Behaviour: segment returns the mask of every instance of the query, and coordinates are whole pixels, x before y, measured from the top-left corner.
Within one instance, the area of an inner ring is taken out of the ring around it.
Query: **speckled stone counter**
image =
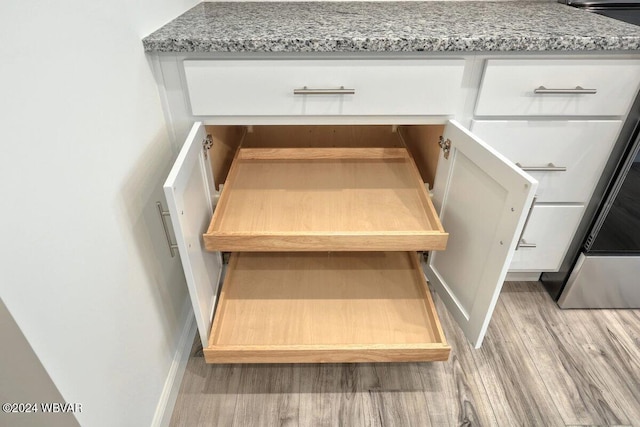
[[[462,2],[318,2],[296,3],[281,2],[201,3],[142,40],[147,52],[348,52],[547,51],[640,50],[640,27],[618,21],[553,2]]]

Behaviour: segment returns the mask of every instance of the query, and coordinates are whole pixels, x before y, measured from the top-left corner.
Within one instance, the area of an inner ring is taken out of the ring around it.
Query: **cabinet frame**
[[[160,86],[166,116],[174,146],[178,150],[193,121],[200,118],[205,124],[242,124],[246,125],[269,124],[444,124],[451,116],[405,117],[385,116],[347,117],[336,116],[292,117],[252,117],[248,116],[228,117],[195,117],[190,114],[184,83],[184,76],[180,63],[185,59],[202,59],[274,58],[273,54],[158,54],[153,56],[153,64]],[[485,59],[506,57],[520,59],[543,58],[585,58],[594,59],[637,58],[637,54],[627,52],[623,53],[609,53],[603,54],[558,52],[560,53],[530,53],[462,54],[458,53],[444,54],[348,54],[281,54],[276,57],[295,59],[319,59],[352,57],[377,59],[384,58],[409,58],[413,57],[428,58],[464,58],[466,62],[463,84],[464,95],[457,109],[455,116],[467,129],[472,118],[482,75],[483,66]],[[217,194],[214,190],[211,198],[216,200]],[[625,119],[625,115],[614,118]],[[605,119],[610,119],[613,117],[599,117]]]
[[[455,218],[449,227],[457,236],[458,240],[476,236],[473,247],[476,255],[483,257],[489,263],[487,268],[475,261],[471,274],[477,274],[477,280],[472,276],[472,291],[480,298],[470,306],[465,283],[445,271],[458,252],[449,252],[440,265],[431,256],[426,271],[470,341],[477,347],[481,345],[511,258],[531,204],[537,183],[487,144],[477,138],[456,122],[451,121],[444,128],[443,138],[448,141],[449,152],[440,151],[438,161],[442,166],[437,173],[443,177],[436,180],[434,190],[437,205],[441,212],[452,212],[446,207],[450,200],[468,199],[472,207],[450,217]],[[204,232],[206,220],[187,203],[171,208],[172,212],[180,211],[180,215],[171,218],[181,248],[189,247],[189,251],[179,252],[187,272],[187,279],[194,307],[199,313],[199,326],[203,347],[207,348],[206,337],[211,329],[211,314],[218,301],[203,305],[201,294],[210,295],[212,286],[217,290],[220,284],[201,279],[215,275],[214,270],[208,273],[200,271],[204,266],[200,259],[207,257],[204,241],[192,237]],[[176,182],[202,182],[198,187],[211,189],[216,187],[213,181],[214,171],[209,171],[211,163],[206,161],[208,141],[204,136],[204,125],[196,123],[164,186],[168,204],[188,198],[180,193],[189,191],[189,187],[177,186]],[[491,217],[481,217],[479,225],[473,209],[491,213]],[[502,196],[498,198],[485,199],[485,195],[497,193]],[[465,244],[458,245],[458,251],[465,254]],[[190,258],[191,252],[196,250],[195,265]],[[189,236],[191,241],[180,242],[181,236]],[[420,174],[413,165],[412,173],[418,178]],[[492,225],[487,229],[483,224],[489,219]],[[471,176],[461,181],[456,176]],[[488,206],[489,200],[497,205]],[[185,219],[198,218],[197,222]],[[423,247],[428,250],[435,248]]]

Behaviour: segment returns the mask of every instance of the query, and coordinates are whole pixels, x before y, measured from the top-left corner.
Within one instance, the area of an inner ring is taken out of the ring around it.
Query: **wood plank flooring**
[[[475,351],[459,330],[435,294],[434,298],[445,334],[452,348],[448,362],[418,363],[267,365],[206,365],[196,339],[171,421],[171,426],[425,426],[590,426],[601,425],[640,426],[640,310],[560,310],[538,282],[507,282],[503,290],[482,348]]]

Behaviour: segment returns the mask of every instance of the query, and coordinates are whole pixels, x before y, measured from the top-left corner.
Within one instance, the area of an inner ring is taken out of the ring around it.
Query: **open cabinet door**
[[[446,251],[430,253],[425,271],[428,279],[475,349],[480,347],[484,337],[518,240],[533,200],[537,182],[495,150],[472,134],[455,121],[449,121],[443,136],[444,142],[451,141],[448,155],[441,151],[434,188],[433,200],[444,228],[450,234]]]
[[[205,251],[202,236],[209,224],[213,212],[212,193],[214,186],[211,170],[203,144],[207,134],[202,123],[196,123],[191,130],[164,185],[164,190],[192,304],[203,348],[207,347],[217,295],[217,290],[222,268],[222,260],[220,254]]]

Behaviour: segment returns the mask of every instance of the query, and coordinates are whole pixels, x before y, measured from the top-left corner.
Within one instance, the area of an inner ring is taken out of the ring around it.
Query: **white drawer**
[[[188,60],[183,63],[192,113],[196,116],[251,116],[344,115],[450,115],[455,113],[460,101],[464,64],[464,60]],[[312,89],[353,89],[355,94],[294,94],[294,90],[305,88]]]
[[[538,168],[553,165],[567,170],[543,171],[528,170],[527,172],[539,182],[537,193],[538,202],[569,202],[586,203],[590,198],[594,187],[601,174],[620,129],[622,121],[473,121],[472,131],[513,162],[521,165],[525,168]]]
[[[509,270],[514,271],[557,271],[575,231],[583,214],[584,205],[565,206],[551,205],[535,205],[523,234],[520,248],[515,251]],[[535,245],[535,247],[525,247],[528,245]]]
[[[531,116],[562,116],[625,115],[638,90],[640,82],[640,60],[489,60],[486,65],[476,108],[476,115]],[[578,87],[597,90],[595,94],[568,93],[564,94],[544,93],[534,93],[536,89],[542,87],[547,89],[574,90]]]

